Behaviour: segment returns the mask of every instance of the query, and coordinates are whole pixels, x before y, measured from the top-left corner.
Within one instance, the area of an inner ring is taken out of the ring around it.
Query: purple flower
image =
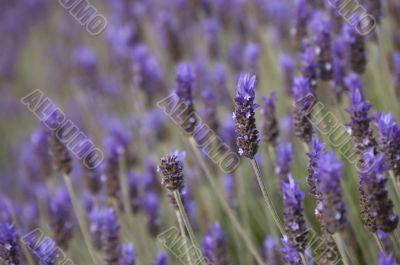
[[[40,242],[38,246],[33,245],[38,243],[36,242],[32,242],[30,246],[29,244],[28,246],[36,257],[38,264],[39,265],[54,265],[56,264],[56,260],[58,253],[58,249],[54,241],[50,238],[46,237],[42,242]]]
[[[41,129],[37,129],[39,130],[34,131],[31,136],[31,142],[33,150],[37,159],[38,166],[40,177],[45,178],[47,178],[51,176],[52,170],[51,163],[51,159],[48,148],[48,135],[49,133],[45,130]]]
[[[399,98],[400,94],[400,52],[394,52],[393,51],[391,60],[392,66],[392,78],[395,88],[396,94]],[[399,48],[400,46],[400,30],[398,34],[399,36]],[[400,51],[400,48],[399,49]]]
[[[293,79],[294,75],[295,63],[292,57],[288,54],[282,53],[279,58],[280,62],[280,67],[282,71],[283,75],[284,84],[284,88],[283,88],[287,95],[291,95],[290,94],[293,84]]]
[[[219,49],[219,45],[218,41],[219,41],[218,37],[220,30],[220,25],[218,20],[212,17],[207,19],[203,22],[204,31],[207,39],[208,49],[209,56],[212,58],[218,58],[220,53]]]
[[[317,88],[317,84],[318,72],[314,48],[310,46],[305,46],[304,51],[300,56],[302,63],[301,72],[304,77],[308,82],[310,88],[312,92],[315,92]]]
[[[262,106],[261,113],[263,118],[262,121],[262,125],[263,139],[265,142],[274,146],[276,145],[277,137],[279,136],[279,132],[278,123],[276,117],[276,113],[275,109],[276,103],[276,97],[275,92],[271,92],[268,96],[263,98],[264,103]]]
[[[385,178],[384,174],[387,168],[385,162],[384,153],[375,154],[373,149],[371,148],[365,151],[363,155],[363,167],[360,171],[359,183],[361,214],[364,225],[374,234],[379,229],[387,233],[395,230],[398,224],[398,218],[393,211],[393,203],[388,195],[387,188],[387,178]]]
[[[316,171],[318,176],[319,183],[318,188],[319,199],[318,200],[316,212],[321,222],[321,226],[327,231],[332,234],[341,230],[344,228],[347,222],[346,213],[346,207],[342,197],[340,182],[342,175],[341,171],[343,164],[337,160],[333,151],[329,151],[326,153],[321,155],[318,161],[318,167]]]
[[[162,253],[158,253],[156,257],[154,263],[153,261],[153,265],[166,265],[170,264],[168,262],[168,254],[164,252],[160,252]]]
[[[160,229],[161,223],[161,222],[159,214],[159,197],[157,193],[151,192],[146,194],[145,193],[144,202],[144,208],[146,215],[148,231],[154,237],[158,235]]]
[[[331,36],[332,26],[329,20],[324,19],[320,13],[316,13],[313,18],[311,24],[314,34],[315,55],[317,56],[317,62],[319,73],[319,77],[321,80],[328,81],[333,78],[333,66],[332,57],[331,40]]]
[[[119,176],[120,172],[119,165],[119,157],[121,154],[122,148],[118,141],[115,137],[107,137],[104,145],[106,154],[105,165],[105,176],[106,174],[105,186],[106,192],[108,197],[118,201],[118,194],[120,189]]]
[[[398,264],[392,254],[388,255],[385,254],[381,252],[379,252],[378,255],[378,265],[398,265]]]
[[[228,265],[227,254],[227,248],[225,238],[225,233],[223,232],[219,222],[217,222],[209,226],[207,234],[203,237],[203,251],[205,258],[209,260],[212,264],[219,265]]]
[[[160,159],[160,165],[158,166],[158,170],[163,176],[161,184],[166,188],[171,191],[175,191],[176,190],[181,191],[183,187],[184,183],[183,167],[184,167],[183,161],[185,156],[185,152],[177,151],[171,151],[170,154]]]
[[[214,133],[218,134],[219,128],[219,123],[217,115],[217,100],[215,95],[213,91],[209,88],[205,88],[202,92],[202,96],[204,101],[205,108],[204,106],[204,121],[210,128]]]
[[[140,195],[139,192],[139,177],[132,171],[128,173],[128,179],[129,189],[131,208],[133,213],[137,213],[139,210],[142,202],[141,201]]]
[[[400,176],[400,130],[394,117],[391,113],[379,113],[375,120],[376,127],[378,128],[378,149],[385,154],[385,158],[390,168],[396,176]]]
[[[20,251],[18,243],[17,232],[14,226],[6,223],[1,222],[0,225],[0,260],[1,264],[10,265],[16,265],[20,264]]]
[[[119,258],[118,265],[135,265],[135,255],[133,245],[131,242],[130,244],[122,245],[121,250],[121,257]]]
[[[284,255],[283,259],[286,265],[303,265],[299,252],[294,248],[284,239],[281,240],[283,246],[280,250]]]
[[[307,143],[311,142],[311,138],[313,133],[313,129],[311,121],[311,116],[312,109],[315,103],[315,98],[312,94],[309,87],[308,81],[302,77],[295,77],[292,92],[295,103],[293,114],[293,123],[295,135],[300,138]]]
[[[89,230],[91,242],[96,250],[101,250],[102,246],[101,232],[102,212],[99,210],[92,210],[89,214],[89,221],[90,225],[89,226]]]
[[[71,204],[70,199],[68,193],[65,189],[60,189],[55,196],[56,197],[50,199],[48,206],[49,224],[53,232],[54,237],[56,245],[67,251],[69,243],[72,237],[73,227],[73,216],[71,210]]]
[[[236,194],[235,189],[236,186],[234,177],[231,175],[224,175],[222,181],[223,179],[223,185],[225,193],[226,196],[229,203],[232,208],[236,208],[238,204],[237,200],[236,199]]]
[[[304,210],[302,206],[302,203],[304,199],[304,193],[299,190],[299,185],[290,175],[287,182],[281,181],[281,187],[283,194],[283,200],[284,208],[283,212],[284,220],[284,227],[286,235],[286,241],[299,252],[304,252],[308,242],[307,238],[308,232],[306,222],[304,216]]]
[[[103,265],[112,265],[117,263],[121,255],[120,228],[119,220],[117,216],[112,208],[106,208],[101,211],[100,231],[101,237],[101,247],[103,255]]]
[[[349,52],[350,58],[350,62],[351,70],[358,74],[363,74],[366,70],[366,66],[367,62],[366,53],[365,41],[364,36],[356,31],[353,26],[349,25],[345,25],[343,28],[343,32],[342,34],[347,44]]]
[[[260,47],[257,43],[249,42],[244,48],[244,63],[247,71],[253,74],[257,74],[258,72],[258,62],[260,57],[261,51]]]
[[[307,30],[309,21],[311,17],[312,11],[311,7],[308,4],[306,0],[296,0],[295,2],[294,19],[293,25],[291,31],[291,35],[295,38],[296,46],[297,47],[301,47],[304,42],[306,41],[307,37]]]
[[[279,247],[277,239],[272,235],[268,235],[263,244],[264,259],[265,265],[276,265],[281,264],[281,259],[279,253]]]
[[[238,147],[238,152],[240,156],[245,156],[251,159],[257,154],[259,140],[259,133],[256,127],[255,120],[255,114],[254,112],[258,105],[254,103],[255,96],[255,92],[256,76],[248,74],[241,74],[238,81],[237,86],[235,101],[235,111],[233,114],[233,119],[235,123],[236,142]]]
[[[291,165],[293,158],[293,153],[292,144],[289,142],[285,143],[280,143],[277,148],[276,151],[276,163],[275,174],[280,178],[278,179],[282,182],[289,183],[289,176],[291,175],[290,170],[291,172]]]
[[[311,195],[315,197],[316,199],[318,196],[318,182],[319,182],[317,173],[318,171],[318,162],[321,156],[323,155],[325,146],[324,144],[320,142],[318,138],[314,135],[313,134],[311,145],[311,149],[309,153],[306,154],[309,158],[309,159],[307,167],[308,171],[307,182],[309,186]]]
[[[333,75],[334,73],[333,81],[334,81],[333,85],[333,89],[338,99],[341,99],[342,90],[343,91],[347,89],[344,79],[346,74],[346,66],[345,45],[343,39],[343,38],[338,37],[340,38],[335,39],[333,43]]]

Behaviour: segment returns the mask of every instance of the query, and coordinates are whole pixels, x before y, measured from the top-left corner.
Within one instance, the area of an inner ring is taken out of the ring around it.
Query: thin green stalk
[[[392,170],[389,171],[390,178],[392,182],[396,195],[395,196],[397,201],[400,201],[400,186],[399,188],[400,183],[397,181],[395,176]]]
[[[192,245],[197,253],[196,253],[199,260],[203,258],[202,257],[201,253],[199,253],[199,250],[194,233],[183,205],[180,194],[178,190],[175,190],[173,193],[178,206],[178,208],[184,224],[188,233],[190,241],[191,241]],[[187,254],[190,256],[190,253]]]
[[[65,183],[67,187],[71,200],[74,211],[82,234],[87,248],[93,263],[94,264],[99,264],[97,261],[94,250],[90,242],[88,228],[87,230],[88,225],[87,224],[80,206],[79,201],[75,193],[71,179],[69,175],[65,173],[63,175]]]
[[[175,210],[176,215],[180,231],[181,235],[184,236],[186,235],[185,228],[185,226],[181,215],[179,210]],[[188,265],[192,265],[193,264],[191,259],[191,255],[189,254],[190,246],[189,247],[186,240],[185,242],[185,246],[184,244],[185,252],[187,255],[187,259]]]
[[[278,214],[275,209],[273,205],[272,201],[264,184],[263,181],[257,161],[253,158],[254,159],[250,159],[251,164],[253,168],[255,174],[257,178],[258,183],[263,195],[263,197],[267,206],[268,210],[272,216],[273,219],[281,234],[284,235],[284,230]]]
[[[191,143],[192,150],[200,164],[201,167],[204,172],[212,190],[215,195],[216,195],[222,206],[228,215],[229,219],[233,224],[238,233],[242,238],[245,242],[248,249],[253,256],[256,260],[257,264],[264,265],[264,263],[257,249],[254,245],[237,219],[233,211],[230,207],[228,203],[222,194],[223,193],[217,189],[218,185],[208,169],[207,165],[203,158],[193,137],[190,137],[189,139],[190,145]]]
[[[303,265],[308,265],[307,260],[304,253],[302,252],[300,252],[300,255]]]
[[[132,215],[132,209],[130,203],[130,195],[129,184],[128,182],[126,165],[125,152],[121,152],[119,155],[119,180],[122,192],[125,212],[130,216]]]
[[[333,237],[338,248],[339,252],[340,253],[343,265],[351,265],[352,263],[350,261],[348,256],[346,252],[346,247],[343,239],[340,233],[338,232],[334,234],[333,233]]]
[[[373,236],[380,251],[386,255],[386,252],[382,243],[382,242],[377,234],[378,233],[373,233]]]

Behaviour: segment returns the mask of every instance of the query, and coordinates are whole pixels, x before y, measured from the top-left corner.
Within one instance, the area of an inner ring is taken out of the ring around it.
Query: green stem
[[[339,252],[340,253],[343,265],[351,265],[352,263],[350,262],[346,252],[346,247],[343,239],[339,232],[338,232],[334,234],[333,233],[333,237],[338,248]]]
[[[178,208],[184,224],[188,233],[190,241],[191,241],[192,245],[197,253],[196,254],[198,255],[196,255],[199,260],[203,258],[202,257],[201,253],[199,253],[199,249],[197,245],[196,239],[192,228],[182,202],[180,194],[178,190],[175,190],[173,193],[178,206]],[[190,257],[190,253],[186,253],[189,255]]]
[[[300,255],[303,265],[308,265],[307,260],[304,253],[302,252],[300,252]]]
[[[252,166],[255,174],[257,178],[258,183],[263,195],[264,200],[266,204],[268,210],[272,216],[273,219],[281,234],[284,235],[284,230],[278,214],[275,209],[273,205],[272,201],[264,184],[262,179],[261,174],[257,161],[254,158],[250,160]]]
[[[80,207],[79,201],[75,193],[71,179],[69,175],[65,173],[62,175],[64,176],[64,180],[68,190],[71,200],[74,211],[82,234],[87,248],[93,263],[94,264],[98,264],[95,254],[94,250],[90,242],[88,229],[87,228],[88,226],[84,217],[83,218],[83,213]]]
[[[181,234],[182,237],[186,236],[185,227],[182,217],[179,210],[177,210],[175,211],[179,227]],[[193,264],[191,259],[191,255],[189,254],[190,246],[189,247],[186,240],[185,243],[185,252],[187,255],[187,259],[188,265],[192,265]]]
[[[226,213],[227,213],[230,220],[243,240],[244,240],[248,249],[256,260],[258,265],[265,265],[257,250],[253,243],[237,219],[233,211],[230,207],[228,203],[222,194],[222,192],[217,189],[218,185],[208,169],[207,165],[203,158],[193,137],[190,137],[189,140],[193,151],[196,157],[199,162],[201,167],[205,174],[213,192],[217,197]]]
[[[373,233],[373,236],[379,249],[382,253],[386,255],[386,252],[382,243],[378,235],[376,234],[378,233]]]

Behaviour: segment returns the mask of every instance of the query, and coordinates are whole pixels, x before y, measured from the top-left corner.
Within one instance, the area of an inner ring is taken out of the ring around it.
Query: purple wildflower
[[[36,257],[38,264],[39,265],[56,265],[56,260],[58,253],[58,249],[54,241],[50,238],[46,237],[38,246],[32,245],[38,242],[31,242],[29,246],[32,251],[32,252]]]
[[[291,165],[293,158],[293,153],[292,144],[289,142],[285,143],[280,143],[277,148],[276,151],[276,163],[275,174],[280,178],[278,179],[282,182],[289,183],[289,180],[291,173],[290,174],[291,169]]]
[[[344,79],[346,74],[346,66],[345,49],[345,45],[343,39],[339,37],[333,42],[333,71],[334,75],[333,79],[334,83],[333,84],[333,90],[340,101],[342,92],[343,91],[347,89]]]
[[[91,242],[96,250],[100,251],[102,247],[101,231],[102,213],[101,211],[97,210],[92,210],[89,214],[89,224],[90,222],[89,228],[90,238]]]
[[[233,119],[235,123],[236,141],[238,148],[238,152],[240,156],[245,156],[251,159],[257,154],[259,140],[259,133],[256,127],[255,120],[255,109],[259,106],[256,104],[254,104],[255,94],[255,90],[256,76],[248,74],[241,74],[238,81],[237,86],[237,90],[235,100],[235,111],[233,114]]]
[[[119,258],[118,265],[135,265],[135,255],[134,251],[133,244],[125,244],[127,245],[122,245],[121,250],[121,257]]]
[[[137,213],[139,211],[141,204],[141,199],[139,193],[139,177],[132,171],[128,173],[128,181],[130,198],[131,208],[133,213]]]
[[[45,130],[41,129],[37,129],[39,130],[34,131],[31,136],[31,142],[35,156],[37,159],[38,166],[39,172],[41,178],[46,178],[50,177],[51,173],[52,173],[51,160],[48,149],[48,135],[49,133]]]
[[[210,58],[218,58],[220,53],[219,49],[219,45],[218,40],[219,42],[218,36],[220,31],[220,27],[219,22],[217,19],[211,17],[205,20],[203,25],[205,34],[207,39],[208,49],[208,51]]]
[[[119,221],[117,216],[112,208],[106,208],[101,211],[100,231],[101,237],[101,247],[103,255],[103,265],[112,265],[117,263],[121,255],[120,236],[120,226]]]
[[[327,231],[332,234],[341,230],[344,228],[347,222],[346,213],[346,207],[342,198],[342,194],[340,185],[340,181],[342,174],[340,171],[343,166],[341,162],[337,160],[333,151],[329,151],[319,157],[317,172],[319,183],[318,187],[319,199],[317,206],[316,212],[321,221],[321,226]]]
[[[299,252],[294,248],[284,239],[281,240],[283,246],[280,250],[284,255],[283,259],[286,265],[303,265]]]
[[[226,235],[223,232],[219,222],[217,222],[209,226],[207,234],[203,237],[203,251],[205,258],[209,260],[212,264],[219,265],[228,265],[227,254],[227,248],[225,239]]]
[[[283,200],[284,208],[283,212],[284,220],[284,229],[286,234],[286,238],[287,242],[299,252],[304,252],[307,245],[308,239],[307,241],[308,232],[307,227],[304,216],[304,210],[302,206],[302,203],[304,199],[304,193],[299,190],[299,185],[290,175],[287,182],[281,181],[281,188],[283,192]]]
[[[156,257],[154,263],[153,261],[153,265],[166,265],[170,264],[168,262],[168,254],[163,252],[159,253],[158,253]]]
[[[366,53],[365,40],[363,35],[358,33],[353,27],[354,26],[346,25],[343,28],[343,36],[348,46],[348,50],[349,50],[351,70],[358,74],[362,74],[365,72],[367,63]]]
[[[398,265],[398,264],[392,254],[388,255],[387,255],[381,252],[379,252],[378,255],[378,265]]]
[[[68,193],[65,189],[60,189],[57,193],[55,197],[50,200],[48,205],[49,223],[54,235],[55,242],[57,246],[63,249],[67,250],[70,241],[72,237],[73,227],[73,216],[71,212],[71,204],[70,199]]]
[[[183,161],[185,156],[185,152],[176,151],[171,151],[171,153],[167,156],[160,158],[161,163],[158,167],[158,172],[160,172],[163,176],[161,184],[166,188],[171,191],[175,191],[176,190],[181,191],[183,187],[184,183],[183,167],[184,167]]]
[[[281,260],[279,252],[279,247],[277,239],[272,235],[268,235],[266,239],[264,240],[263,247],[264,259],[265,265],[276,265],[281,264]]]
[[[295,38],[296,46],[297,48],[301,47],[304,42],[306,41],[307,37],[307,31],[308,25],[312,12],[312,10],[308,3],[304,0],[296,0],[295,3],[294,19],[294,23],[292,28],[291,31],[291,35]]]
[[[381,113],[377,115],[375,123],[378,130],[378,147],[379,151],[385,153],[385,158],[390,168],[396,176],[400,176],[400,130],[393,115],[390,113]]]
[[[160,230],[161,222],[159,214],[159,197],[157,193],[151,192],[146,194],[145,193],[144,202],[144,209],[146,214],[148,231],[154,237],[158,235]]]
[[[309,153],[306,154],[309,158],[309,159],[307,167],[308,171],[307,182],[309,186],[311,195],[316,198],[318,197],[318,174],[317,176],[318,168],[318,162],[324,151],[325,145],[319,141],[319,139],[314,135],[313,135],[311,143],[311,149]]]
[[[194,111],[194,108],[192,92],[193,88],[194,88],[195,76],[191,69],[190,65],[187,63],[182,63],[177,66],[177,70],[176,83],[175,91],[181,102],[184,103],[184,108],[180,114],[183,121],[180,125],[183,129],[186,134],[192,135],[194,131],[197,121]]]
[[[295,77],[292,92],[295,103],[293,114],[293,123],[294,127],[295,135],[303,140],[304,142],[309,143],[311,139],[313,133],[313,129],[311,121],[311,112],[313,107],[315,103],[315,99],[310,90],[307,80],[302,77]]]
[[[310,88],[313,93],[315,93],[317,86],[318,71],[315,56],[314,48],[309,46],[306,46],[303,53],[300,56],[302,63],[301,72],[304,77],[308,82]]]
[[[205,107],[204,110],[204,120],[205,122],[210,128],[214,133],[218,134],[219,128],[219,123],[217,115],[217,101],[216,97],[214,93],[211,89],[207,88],[206,88],[202,91],[202,95],[204,102]]]
[[[235,184],[235,180],[233,176],[231,175],[224,175],[222,181],[223,179],[223,185],[226,196],[229,203],[232,208],[236,208],[238,204],[237,200],[236,199]]]
[[[245,70],[253,74],[258,74],[258,62],[260,58],[261,50],[259,45],[255,43],[251,42],[244,47],[244,60]]]
[[[119,176],[120,172],[119,167],[119,157],[121,154],[122,149],[115,137],[108,137],[105,141],[106,160],[105,161],[105,172],[106,178],[105,183],[105,187],[108,198],[118,201],[119,193],[120,189]]]
[[[400,52],[394,52],[392,55],[392,64],[391,62],[392,68],[392,78],[396,93],[397,96],[400,97]],[[400,29],[399,31],[399,51],[400,49]]]
[[[276,103],[276,96],[274,92],[271,92],[268,97],[263,97],[264,103],[262,106],[261,113],[263,118],[262,121],[262,126],[263,140],[267,143],[275,147],[277,138],[279,136],[279,132],[278,123],[276,117],[276,113],[275,109]]]
[[[280,67],[282,71],[283,75],[284,86],[283,88],[286,94],[290,96],[293,84],[294,72],[295,67],[295,63],[292,57],[288,54],[282,53],[284,54],[281,54],[279,59],[280,61]]]
[[[311,24],[314,32],[314,36],[315,54],[317,57],[317,62],[319,73],[319,78],[324,81],[330,81],[333,77],[333,64],[332,59],[331,38],[331,34],[332,26],[330,22],[322,17],[321,13],[317,13],[314,17]]]
[[[361,214],[364,225],[374,234],[379,229],[387,233],[395,230],[399,221],[397,216],[393,213],[393,203],[389,198],[386,185],[387,185],[387,179],[384,175],[386,168],[383,153],[375,154],[373,149],[371,148],[366,150],[363,156],[364,165],[360,172],[359,183]]]
[[[19,250],[17,234],[15,227],[11,225],[4,223],[0,223],[0,260],[1,264],[8,265],[16,265],[20,264],[20,250]]]

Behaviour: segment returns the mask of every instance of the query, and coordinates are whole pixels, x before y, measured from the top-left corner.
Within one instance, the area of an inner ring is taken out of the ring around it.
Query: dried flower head
[[[183,161],[185,156],[184,152],[177,151],[173,151],[168,155],[161,158],[160,163],[158,167],[158,172],[160,172],[163,176],[161,184],[166,188],[171,191],[179,190],[180,191],[183,187],[184,183],[183,166],[184,168]]]
[[[15,227],[6,223],[0,223],[0,260],[1,264],[8,265],[19,265],[20,263],[20,252],[18,242],[17,233]]]

